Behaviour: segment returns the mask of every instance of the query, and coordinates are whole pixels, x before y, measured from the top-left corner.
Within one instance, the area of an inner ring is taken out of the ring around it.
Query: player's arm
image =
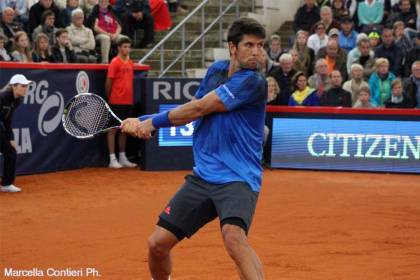
[[[105,86],[105,91],[107,99],[108,100],[109,100],[111,92],[112,85],[113,81],[111,78],[107,77],[106,79]]]

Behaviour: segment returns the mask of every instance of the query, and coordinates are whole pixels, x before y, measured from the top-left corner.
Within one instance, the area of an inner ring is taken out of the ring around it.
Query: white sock
[[[116,160],[116,156],[115,153],[111,153],[113,154],[109,154],[110,159],[111,161]]]
[[[128,159],[126,157],[126,153],[124,152],[120,152],[119,155],[119,159]]]

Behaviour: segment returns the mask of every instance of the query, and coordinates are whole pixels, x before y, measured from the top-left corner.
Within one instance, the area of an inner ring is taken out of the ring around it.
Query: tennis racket
[[[104,133],[112,129],[119,129],[122,122],[112,111],[104,99],[95,94],[89,93],[81,93],[74,96],[66,105],[62,117],[62,123],[65,131],[72,136],[81,139],[88,139]]]

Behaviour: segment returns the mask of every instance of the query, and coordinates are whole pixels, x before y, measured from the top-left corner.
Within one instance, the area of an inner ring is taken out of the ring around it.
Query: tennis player
[[[16,108],[20,103],[21,97],[25,96],[27,92],[28,86],[32,81],[27,80],[25,76],[20,74],[16,74],[11,78],[9,82],[0,92],[0,152],[2,152],[4,157],[3,168],[3,175],[0,190],[3,192],[19,192],[22,190],[13,184],[16,176],[15,173],[17,153],[16,152],[16,145],[11,125],[13,114]]]
[[[219,216],[222,235],[226,250],[235,263],[241,279],[264,279],[262,265],[258,257],[247,241],[247,235],[251,225],[260,189],[262,173],[261,161],[264,130],[265,108],[267,97],[267,88],[265,79],[258,70],[261,61],[265,32],[264,28],[257,21],[243,17],[234,22],[228,32],[228,43],[230,54],[230,60],[217,62],[210,67],[193,100],[170,111],[148,116],[142,116],[138,119],[127,119],[123,121],[122,131],[147,140],[153,131],[160,128],[183,125],[194,121],[193,149],[195,162],[192,175],[187,175],[184,184],[166,206],[160,216],[155,230],[149,238],[149,269],[154,280],[169,280],[172,267],[170,250],[185,237],[189,238],[203,226]]]

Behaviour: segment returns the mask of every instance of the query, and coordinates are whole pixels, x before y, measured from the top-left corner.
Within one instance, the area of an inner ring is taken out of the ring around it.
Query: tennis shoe
[[[119,164],[123,167],[135,167],[138,165],[134,163],[129,161],[127,158],[120,158],[119,160]]]
[[[12,184],[10,185],[5,186],[1,186],[1,188],[0,188],[2,192],[12,192],[10,193],[20,192],[21,190],[21,189]]]
[[[109,168],[119,169],[123,167],[118,161],[117,159],[112,159],[111,161],[110,159]]]

